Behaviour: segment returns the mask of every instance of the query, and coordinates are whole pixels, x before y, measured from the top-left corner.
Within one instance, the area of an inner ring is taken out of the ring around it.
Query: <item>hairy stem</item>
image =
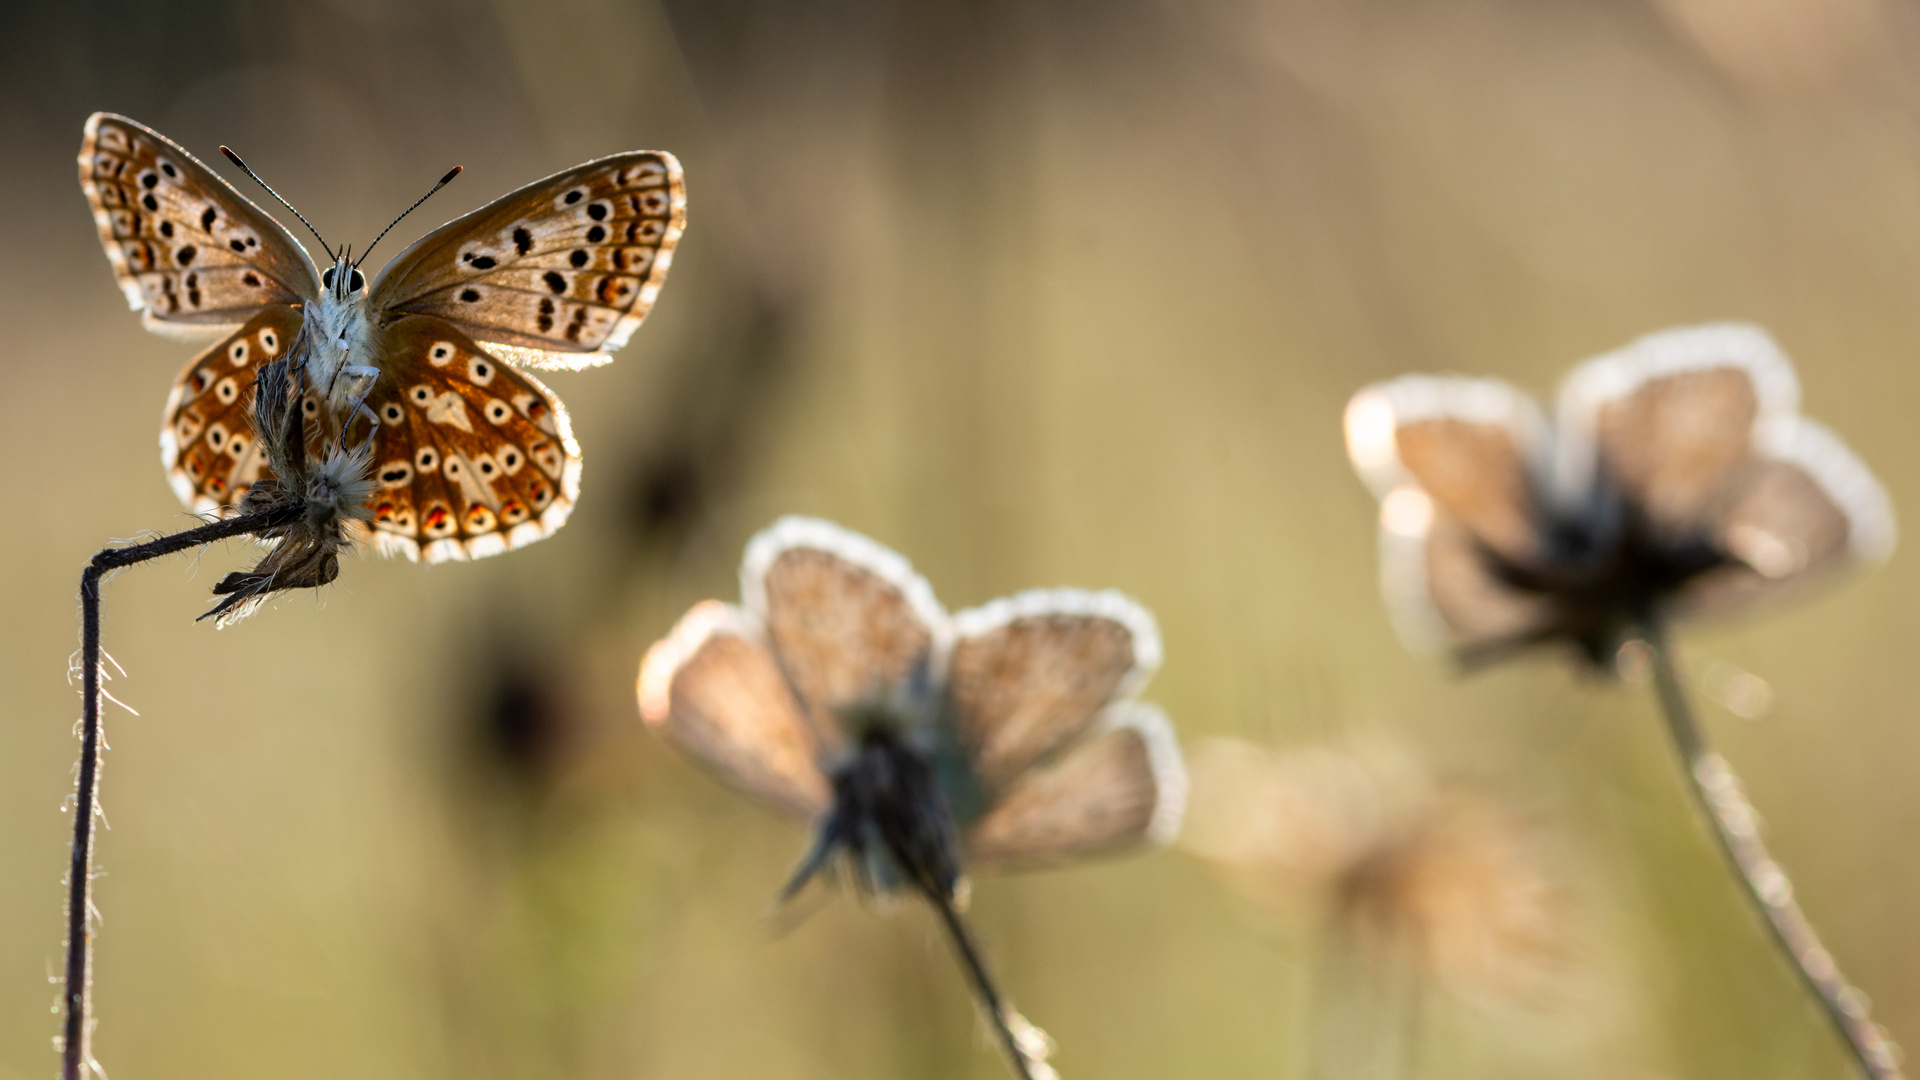
[[[305,510],[297,503],[254,514],[242,515],[140,544],[104,549],[92,558],[81,577],[83,714],[81,755],[76,786],[75,817],[68,885],[65,973],[65,1017],[62,1040],[62,1080],[86,1080],[98,1072],[91,1055],[90,995],[92,967],[90,922],[93,846],[101,763],[100,714],[100,582],[105,573],[223,539],[260,532],[292,522]]]
[[[1866,1076],[1874,1080],[1901,1080],[1897,1049],[1869,1018],[1866,997],[1847,982],[1795,900],[1792,884],[1760,839],[1758,818],[1726,760],[1710,749],[1686,699],[1663,629],[1651,620],[1646,627],[1654,685],[1696,802],[1713,824],[1720,848],[1734,867],[1749,899],[1764,919],[1775,942],[1824,1011]]]
[[[975,941],[955,907],[951,898],[934,890],[929,890],[928,895],[938,913],[959,956],[971,987],[981,1008],[986,1012],[997,1036],[1017,1075],[1023,1080],[1040,1080],[1053,1074],[1050,1068],[1038,1076],[1034,1071],[1035,1056],[1024,1046],[1012,1026],[1013,1014],[996,989]]]

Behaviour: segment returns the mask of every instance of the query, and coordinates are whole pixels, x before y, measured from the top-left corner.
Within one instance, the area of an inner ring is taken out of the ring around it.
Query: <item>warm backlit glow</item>
[[[1415,538],[1425,536],[1432,523],[1434,511],[1430,497],[1417,487],[1405,486],[1391,492],[1382,500],[1380,508],[1380,521],[1383,529],[1397,536]]]
[[[1390,465],[1396,460],[1395,434],[1396,422],[1393,406],[1385,395],[1375,390],[1366,390],[1354,396],[1346,409],[1344,422],[1348,451],[1353,464],[1364,473],[1370,473]]]
[[[696,605],[683,617],[670,634],[650,647],[643,661],[637,686],[641,715],[647,723],[657,725],[665,720],[670,709],[673,678],[678,669],[730,615],[728,605],[716,600],[706,600]]]

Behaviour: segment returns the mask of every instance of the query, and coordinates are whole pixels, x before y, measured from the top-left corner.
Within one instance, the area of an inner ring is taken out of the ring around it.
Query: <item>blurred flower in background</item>
[[[1237,739],[1210,738],[1191,755],[1195,790],[1181,847],[1208,863],[1255,904],[1307,934],[1316,955],[1305,1050],[1317,1074],[1330,1077],[1391,1076],[1421,1059],[1422,998],[1435,988],[1498,1018],[1500,1035],[1524,1043],[1579,1017],[1588,1033],[1601,1027],[1587,916],[1545,859],[1545,840],[1491,798],[1467,785],[1435,779],[1404,746],[1379,735],[1280,751]]]
[[[1553,880],[1536,847],[1542,841],[1496,802],[1464,785],[1435,781],[1404,748],[1382,738],[1281,751],[1236,739],[1213,738],[1192,754],[1194,785],[1189,820],[1180,843],[1257,903],[1287,917],[1312,921],[1383,969],[1411,963],[1425,980],[1475,1002],[1527,1010],[1567,1005],[1580,965],[1580,915],[1567,890]]]

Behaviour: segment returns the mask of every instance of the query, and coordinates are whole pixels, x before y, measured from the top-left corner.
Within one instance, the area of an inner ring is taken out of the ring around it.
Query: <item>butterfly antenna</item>
[[[311,223],[283,197],[249,168],[241,158],[227,146],[222,145],[218,148],[229,160],[243,171],[284,206],[310,230],[326,252],[330,262],[335,259],[334,253]]]
[[[446,174],[428,191],[384,229],[352,265],[356,270],[366,256],[389,231],[410,213],[434,194],[449,183],[463,171],[463,166],[456,166]]]

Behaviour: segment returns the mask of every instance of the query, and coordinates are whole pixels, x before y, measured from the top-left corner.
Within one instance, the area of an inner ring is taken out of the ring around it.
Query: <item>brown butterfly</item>
[[[1570,640],[1603,664],[1624,635],[1652,620],[1720,612],[1790,588],[1846,563],[1885,559],[1896,540],[1891,504],[1878,481],[1834,434],[1799,414],[1799,386],[1789,361],[1765,332],[1745,324],[1717,324],[1659,332],[1580,366],[1564,381],[1551,425],[1529,397],[1499,380],[1411,376],[1366,388],[1346,408],[1347,449],[1358,472],[1380,498],[1382,588],[1403,634],[1414,644],[1443,643],[1471,662],[1542,640]]]
[[[959,913],[966,899],[966,867],[1024,868],[1165,843],[1179,830],[1187,777],[1171,728],[1161,711],[1134,698],[1160,662],[1160,638],[1150,613],[1115,591],[1033,590],[949,617],[905,558],[858,534],[818,519],[788,516],[750,541],[740,572],[743,606],[703,601],[646,654],[637,686],[642,718],[719,776],[770,807],[813,824],[814,843],[781,895],[789,899],[823,870],[844,870],[866,894],[919,894],[941,915],[981,1005],[1018,1075],[1031,1080],[1058,1077],[1047,1061],[1048,1041],[1001,998]]]
[[[549,536],[563,524],[577,498],[581,456],[562,402],[523,368],[574,369],[605,362],[644,319],[664,282],[686,213],[679,163],[664,151],[634,151],[594,160],[534,182],[432,231],[397,256],[368,282],[347,252],[324,247],[332,265],[321,272],[290,232],[187,152],[156,132],[124,117],[99,112],[88,120],[79,161],[81,182],[121,289],[149,329],[170,336],[219,336],[176,377],[160,436],[163,463],[178,496],[193,511],[230,513],[253,485],[273,475],[266,454],[249,432],[248,411],[258,368],[273,357],[297,352],[307,390],[301,403],[314,435],[370,444],[375,491],[367,504],[377,549],[433,563],[495,554]]]
[[[751,540],[740,571],[743,608],[707,600],[647,653],[638,687],[643,717],[724,779],[770,806],[821,827],[819,857],[850,855],[856,882],[881,892],[916,884],[902,853],[862,848],[858,832],[833,835],[835,811],[847,812],[844,787],[873,755],[919,758],[935,787],[916,796],[934,802],[958,846],[934,855],[943,866],[935,890],[953,895],[960,863],[1009,867],[1051,863],[1172,839],[1184,805],[1185,775],[1177,744],[1160,710],[1132,699],[1160,662],[1159,637],[1150,614],[1115,591],[1035,590],[950,616],[904,558],[869,539],[817,518],[787,517]]]

